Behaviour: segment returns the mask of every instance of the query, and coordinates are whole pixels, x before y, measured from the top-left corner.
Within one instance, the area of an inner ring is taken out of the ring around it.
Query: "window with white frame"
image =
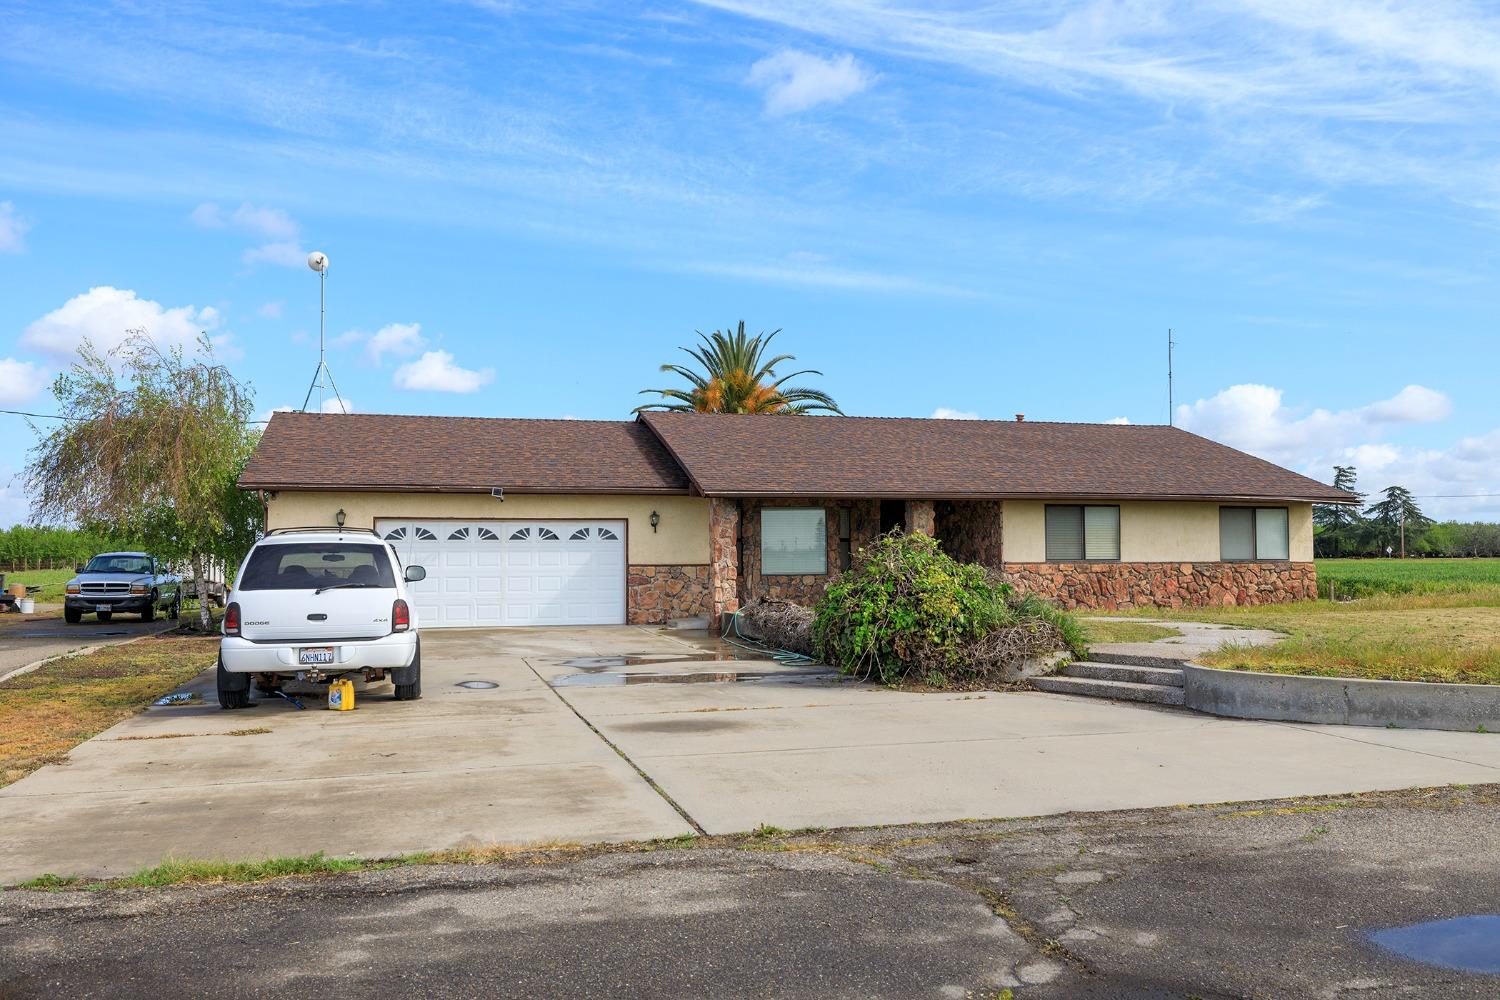
[[[821,575],[827,573],[827,543],[826,512],[821,508],[766,507],[761,510],[761,574],[766,575]]]
[[[1120,557],[1120,507],[1112,505],[1047,505],[1045,511],[1045,553],[1047,561],[1118,561]]]

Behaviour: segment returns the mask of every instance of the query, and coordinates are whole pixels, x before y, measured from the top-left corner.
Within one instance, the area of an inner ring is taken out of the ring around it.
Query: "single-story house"
[[[885,418],[647,412],[631,422],[275,413],[239,483],[264,497],[266,528],[345,524],[375,530],[428,576],[414,591],[423,627],[648,623],[701,615],[718,616],[762,595],[810,603],[876,534],[898,527],[934,535],[946,551],[1067,606],[1256,604],[1314,597],[1312,504],[1355,502],[1352,495],[1215,442],[1169,426]]]

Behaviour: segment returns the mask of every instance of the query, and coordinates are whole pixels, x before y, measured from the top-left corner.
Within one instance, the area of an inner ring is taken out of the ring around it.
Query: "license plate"
[[[109,604],[97,604],[95,608],[96,612],[108,612],[113,610],[113,606]]]
[[[330,647],[320,647],[316,648],[304,648],[299,650],[299,663],[305,665],[313,665],[332,664],[334,660],[334,650]]]

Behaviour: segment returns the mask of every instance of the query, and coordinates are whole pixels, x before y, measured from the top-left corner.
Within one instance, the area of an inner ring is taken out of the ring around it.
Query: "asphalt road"
[[[530,997],[997,997],[1008,986],[1016,998],[1494,997],[1500,980],[1408,962],[1377,950],[1364,938],[1368,930],[1495,909],[1500,876],[1500,786],[1251,806],[1173,809],[715,841],[692,849],[535,854],[488,866],[437,866],[243,886],[49,893],[12,891],[0,895],[0,997],[461,996]]]

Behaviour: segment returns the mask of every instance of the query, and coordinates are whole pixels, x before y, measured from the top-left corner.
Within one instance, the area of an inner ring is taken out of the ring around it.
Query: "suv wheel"
[[[74,608],[65,608],[64,614],[65,622],[69,624],[77,624],[81,622],[82,616],[81,610]]]
[[[395,700],[418,700],[421,696],[421,657],[420,638],[418,638],[416,649],[411,665],[405,668],[394,668],[391,673],[395,689]]]
[[[249,687],[250,689],[250,674],[237,674],[228,672],[223,665],[222,658],[218,662],[216,676],[218,698],[221,708],[226,710],[246,708],[250,702]]]
[[[175,620],[181,618],[182,603],[180,590],[174,596],[168,612],[168,617]]]
[[[158,596],[156,592],[152,592],[141,615],[142,622],[152,622],[155,616],[155,612],[158,600]]]

